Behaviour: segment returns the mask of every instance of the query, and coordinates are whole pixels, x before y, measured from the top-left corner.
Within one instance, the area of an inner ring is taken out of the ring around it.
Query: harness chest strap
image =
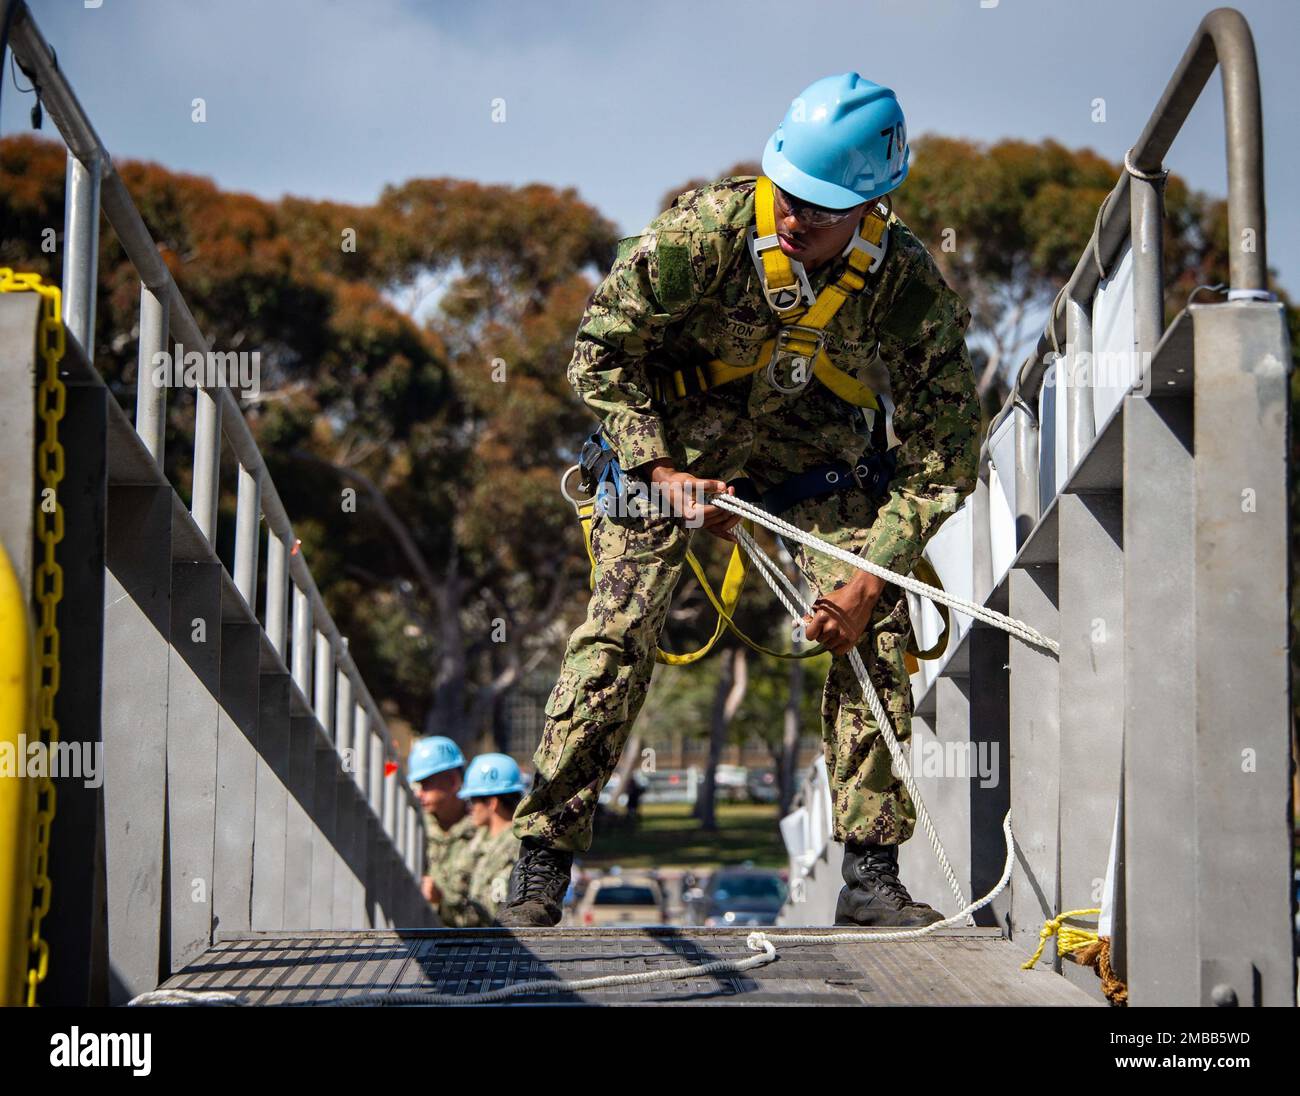
[[[877,269],[884,257],[887,241],[888,218],[876,204],[868,211],[849,246],[847,266],[836,281],[825,286],[810,305],[803,300],[812,293],[805,274],[781,251],[776,233],[773,183],[765,176],[758,178],[755,206],[757,227],[749,245],[767,302],[783,324],[776,337],[764,342],[754,365],[737,365],[718,359],[694,367],[671,370],[658,379],[656,396],[665,402],[685,398],[750,375],[770,365],[779,351],[811,362],[811,374],[849,404],[877,412],[880,406],[873,390],[834,365],[824,348],[825,330],[844,303],[864,289],[867,275]]]

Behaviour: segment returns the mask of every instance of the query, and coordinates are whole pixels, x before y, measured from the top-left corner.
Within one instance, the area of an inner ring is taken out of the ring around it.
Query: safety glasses
[[[803,202],[785,192],[779,187],[774,186],[777,203],[784,215],[793,217],[809,227],[826,227],[840,223],[858,214],[860,209],[852,208],[845,210],[833,210]]]

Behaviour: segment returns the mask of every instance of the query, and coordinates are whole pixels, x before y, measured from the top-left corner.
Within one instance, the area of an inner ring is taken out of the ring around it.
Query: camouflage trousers
[[[578,853],[589,849],[599,795],[612,774],[646,696],[672,593],[683,571],[686,551],[694,536],[711,536],[670,517],[628,518],[597,513],[592,528],[595,582],[585,621],[571,634],[559,676],[545,708],[546,724],[535,758],[536,780],[516,812],[515,834]],[[916,820],[913,803],[891,768],[891,759],[847,657],[833,657],[821,704],[825,756],[833,799],[835,839],[878,844],[897,844],[910,838]],[[909,740],[913,697],[903,658],[912,629],[905,595],[896,586],[886,586],[858,649],[901,743]],[[783,514],[784,519],[832,544],[858,554],[866,546],[876,507],[861,490],[852,489],[798,504]],[[855,569],[821,553],[790,544],[799,565],[819,592],[827,593],[847,583]],[[770,470],[766,482],[752,462],[743,469],[763,488],[785,477],[780,469]],[[770,596],[770,592],[752,576],[744,596]],[[725,469],[719,478],[736,478]]]

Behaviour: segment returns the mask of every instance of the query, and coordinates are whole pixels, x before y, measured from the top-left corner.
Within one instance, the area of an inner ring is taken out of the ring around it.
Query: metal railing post
[[[311,637],[312,631],[310,602],[306,594],[293,582],[293,611],[292,678],[304,696],[308,696],[311,677]]]
[[[67,156],[63,276],[63,318],[66,326],[82,345],[88,361],[94,362],[94,331],[96,308],[100,199],[102,160],[96,155],[90,155],[83,162],[70,149]]]
[[[1134,270],[1134,327],[1135,351],[1139,354],[1153,354],[1163,333],[1164,296],[1162,242],[1163,238],[1163,215],[1159,182],[1133,177],[1130,183],[1131,235]],[[1134,380],[1142,374],[1137,370],[1133,370]]]
[[[1022,402],[1017,401],[1014,408],[1016,527],[1016,546],[1022,545],[1037,522],[1040,515],[1039,484],[1039,424],[1033,411]]]
[[[328,638],[317,630],[315,634],[315,663],[313,709],[319,722],[327,737],[334,739],[333,708],[335,682],[333,670],[334,664],[333,654]]]
[[[140,332],[137,371],[136,431],[160,468],[164,463],[165,435],[166,395],[167,386],[154,383],[154,356],[167,353],[170,347],[169,324],[170,306],[165,292],[161,295],[142,281],[140,300]]]
[[[382,822],[385,833],[396,843],[397,834],[396,821],[398,770],[390,774],[386,773],[383,778]],[[388,759],[386,750],[385,763]]]
[[[384,773],[386,754],[381,728],[369,728],[367,752],[369,756],[368,770],[367,799],[377,819],[383,822],[383,806],[385,779]]]
[[[283,658],[286,652],[286,618],[288,602],[288,587],[287,548],[275,531],[268,528],[266,601],[265,612],[265,630],[274,649]]]
[[[408,820],[408,814],[406,797],[402,788],[398,787],[395,794],[395,824],[394,843],[397,849],[399,858],[409,866],[409,850],[407,838]],[[401,773],[400,769],[394,776],[395,782],[400,781]]]
[[[233,578],[237,588],[250,608],[255,610],[257,569],[260,534],[260,484],[257,471],[245,468],[241,462],[239,469],[236,528],[235,568]]]
[[[1071,298],[1066,304],[1067,353],[1064,362],[1068,382],[1065,389],[1067,428],[1067,476],[1075,468],[1095,437],[1095,428],[1093,395],[1096,378],[1093,354],[1092,322],[1089,309]]]
[[[196,390],[195,438],[193,468],[193,488],[191,512],[195,522],[210,544],[215,544],[220,465],[221,433],[221,405],[219,401],[221,389],[200,389]]]
[[[335,669],[336,691],[334,710],[335,731],[334,736],[336,749],[341,759],[346,774],[352,779],[356,764],[351,722],[353,713],[352,684],[350,676],[341,666]]]
[[[370,744],[370,737],[368,715],[362,703],[356,702],[354,706],[352,737],[355,759],[354,779],[364,798],[369,802]]]

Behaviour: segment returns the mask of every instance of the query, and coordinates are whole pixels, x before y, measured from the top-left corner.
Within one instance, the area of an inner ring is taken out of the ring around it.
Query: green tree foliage
[[[540,186],[486,187],[458,180],[417,180],[386,190],[373,207],[225,194],[208,180],[124,161],[120,172],[199,324],[215,349],[260,352],[262,393],[244,406],[317,580],[373,690],[407,723],[465,738],[491,723],[502,695],[526,670],[555,651],[583,608],[584,569],[577,554],[573,513],[556,492],[557,469],[570,460],[589,420],[564,380],[572,336],[596,271],[612,259],[615,231],[573,193]],[[15,136],[0,145],[0,262],[59,279],[65,153],[53,142]],[[95,362],[128,413],[134,412],[139,282],[111,230],[102,234]],[[193,394],[169,393],[168,472],[183,494],[189,487]],[[223,496],[219,549],[230,559],[234,499]],[[228,491],[235,483],[232,464],[222,478]],[[42,252],[48,227],[58,245]],[[411,298],[417,291],[431,296],[423,308]]]
[[[122,162],[119,171],[212,347],[260,352],[262,393],[244,406],[328,603],[374,691],[400,720],[467,740],[503,725],[503,699],[527,676],[547,676],[586,602],[586,569],[572,512],[556,490],[558,475],[593,424],[564,379],[574,331],[593,284],[612,260],[616,229],[572,192],[541,186],[487,186],[456,179],[420,179],[387,188],[372,206],[288,198],[275,202],[219,190],[211,181],[146,163]],[[914,142],[914,167],[896,205],[973,308],[977,367],[991,411],[1090,236],[1098,208],[1122,168],[1090,151],[1011,140],[988,145],[930,135]],[[59,279],[65,160],[61,145],[21,135],[0,141],[0,262]],[[1171,176],[1165,192],[1167,300],[1171,316],[1196,286],[1227,281],[1225,206]],[[134,410],[139,282],[111,231],[102,232],[95,361],[128,414]],[[660,671],[641,727],[649,739],[673,729],[707,736],[717,668],[714,657],[693,669]],[[778,749],[787,666],[751,658],[746,693],[728,734],[756,733]],[[696,646],[711,634],[714,616],[692,578],[679,589],[663,643],[676,651]],[[179,490],[188,491],[192,396],[170,393],[167,466]],[[740,614],[746,630],[770,643],[789,642],[784,613],[753,575]],[[233,536],[233,467],[225,468],[219,548],[230,559]],[[730,545],[699,537],[704,564],[719,581]],[[822,672],[810,666],[802,707],[813,728]],[[755,174],[759,165],[744,162],[724,174]],[[1300,346],[1300,322],[1290,309],[1293,346]]]

